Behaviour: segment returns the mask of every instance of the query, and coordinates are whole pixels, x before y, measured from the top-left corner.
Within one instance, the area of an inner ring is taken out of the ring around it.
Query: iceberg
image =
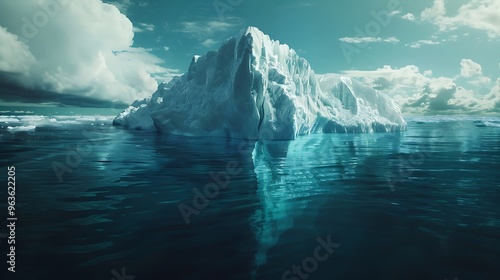
[[[332,74],[316,75],[308,62],[287,45],[273,40],[255,27],[249,27],[236,36],[225,41],[218,51],[211,51],[202,56],[194,56],[187,72],[167,83],[162,83],[151,97],[136,101],[114,119],[113,124],[131,129],[146,130],[155,130],[162,133],[191,136],[208,136],[245,139],[290,140],[302,135],[317,133],[386,132],[405,130],[407,125],[397,104],[386,95],[347,77]]]

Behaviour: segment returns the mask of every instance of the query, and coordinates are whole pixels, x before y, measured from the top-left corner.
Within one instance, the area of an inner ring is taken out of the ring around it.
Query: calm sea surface
[[[408,118],[409,131],[397,133],[309,135],[293,141],[251,142],[240,140],[189,138],[125,130],[110,126],[110,117],[84,117],[0,116],[0,199],[0,242],[0,279],[90,279],[94,280],[187,279],[374,279],[499,280],[500,273],[500,118],[432,117]],[[14,166],[16,171],[16,274],[7,272],[7,173],[7,166]]]

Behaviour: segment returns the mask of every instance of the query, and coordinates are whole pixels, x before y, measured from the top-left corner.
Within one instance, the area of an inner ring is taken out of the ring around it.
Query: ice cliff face
[[[169,134],[255,139],[294,139],[298,136],[310,133],[396,131],[406,129],[406,124],[399,109],[393,101],[385,95],[348,78],[331,75],[316,75],[306,60],[298,56],[296,52],[287,46],[271,39],[256,28],[250,27],[237,36],[227,40],[218,51],[211,51],[204,55],[194,57],[187,73],[174,79],[168,84],[161,84],[158,89],[150,98],[135,102],[115,119],[113,123],[133,129],[156,130]]]

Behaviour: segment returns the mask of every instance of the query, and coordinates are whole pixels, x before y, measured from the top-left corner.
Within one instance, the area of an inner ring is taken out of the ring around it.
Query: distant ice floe
[[[34,114],[34,112],[32,111],[27,111],[17,110],[13,111],[9,110],[0,110],[0,114],[5,114],[3,115],[10,114],[24,114],[28,115],[30,114]]]
[[[8,131],[13,132],[30,131],[34,131],[36,128],[36,126],[32,125],[30,126],[14,126],[16,127],[8,126],[7,129]]]
[[[458,116],[451,115],[447,116],[418,116],[406,117],[407,121],[419,124],[430,123],[448,122],[452,122],[473,123],[477,127],[500,127],[500,117],[496,116],[464,116],[462,115]]]
[[[65,130],[80,129],[82,125],[87,125],[94,126],[106,124],[111,124],[114,116],[52,116],[30,115],[15,116],[12,115],[8,116],[0,116],[0,131],[6,131],[11,133],[35,131],[38,130]]]
[[[8,117],[0,116],[0,123],[18,123],[21,121],[18,118],[14,117],[10,117],[10,116]]]
[[[500,127],[500,120],[498,121],[484,121],[474,122],[476,123],[476,127]]]

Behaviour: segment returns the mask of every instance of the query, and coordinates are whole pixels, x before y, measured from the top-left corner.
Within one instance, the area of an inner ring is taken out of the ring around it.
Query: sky
[[[0,0],[0,106],[31,105],[122,108],[135,100],[150,96],[160,83],[186,72],[193,55],[200,55],[219,48],[226,39],[236,35],[247,26],[255,26],[275,40],[288,44],[310,63],[317,74],[334,73],[352,77],[391,96],[400,106],[405,114],[500,114],[500,0],[381,0],[315,0],[304,1],[282,0],[204,0],[176,1],[118,0],[111,1],[91,0]]]

